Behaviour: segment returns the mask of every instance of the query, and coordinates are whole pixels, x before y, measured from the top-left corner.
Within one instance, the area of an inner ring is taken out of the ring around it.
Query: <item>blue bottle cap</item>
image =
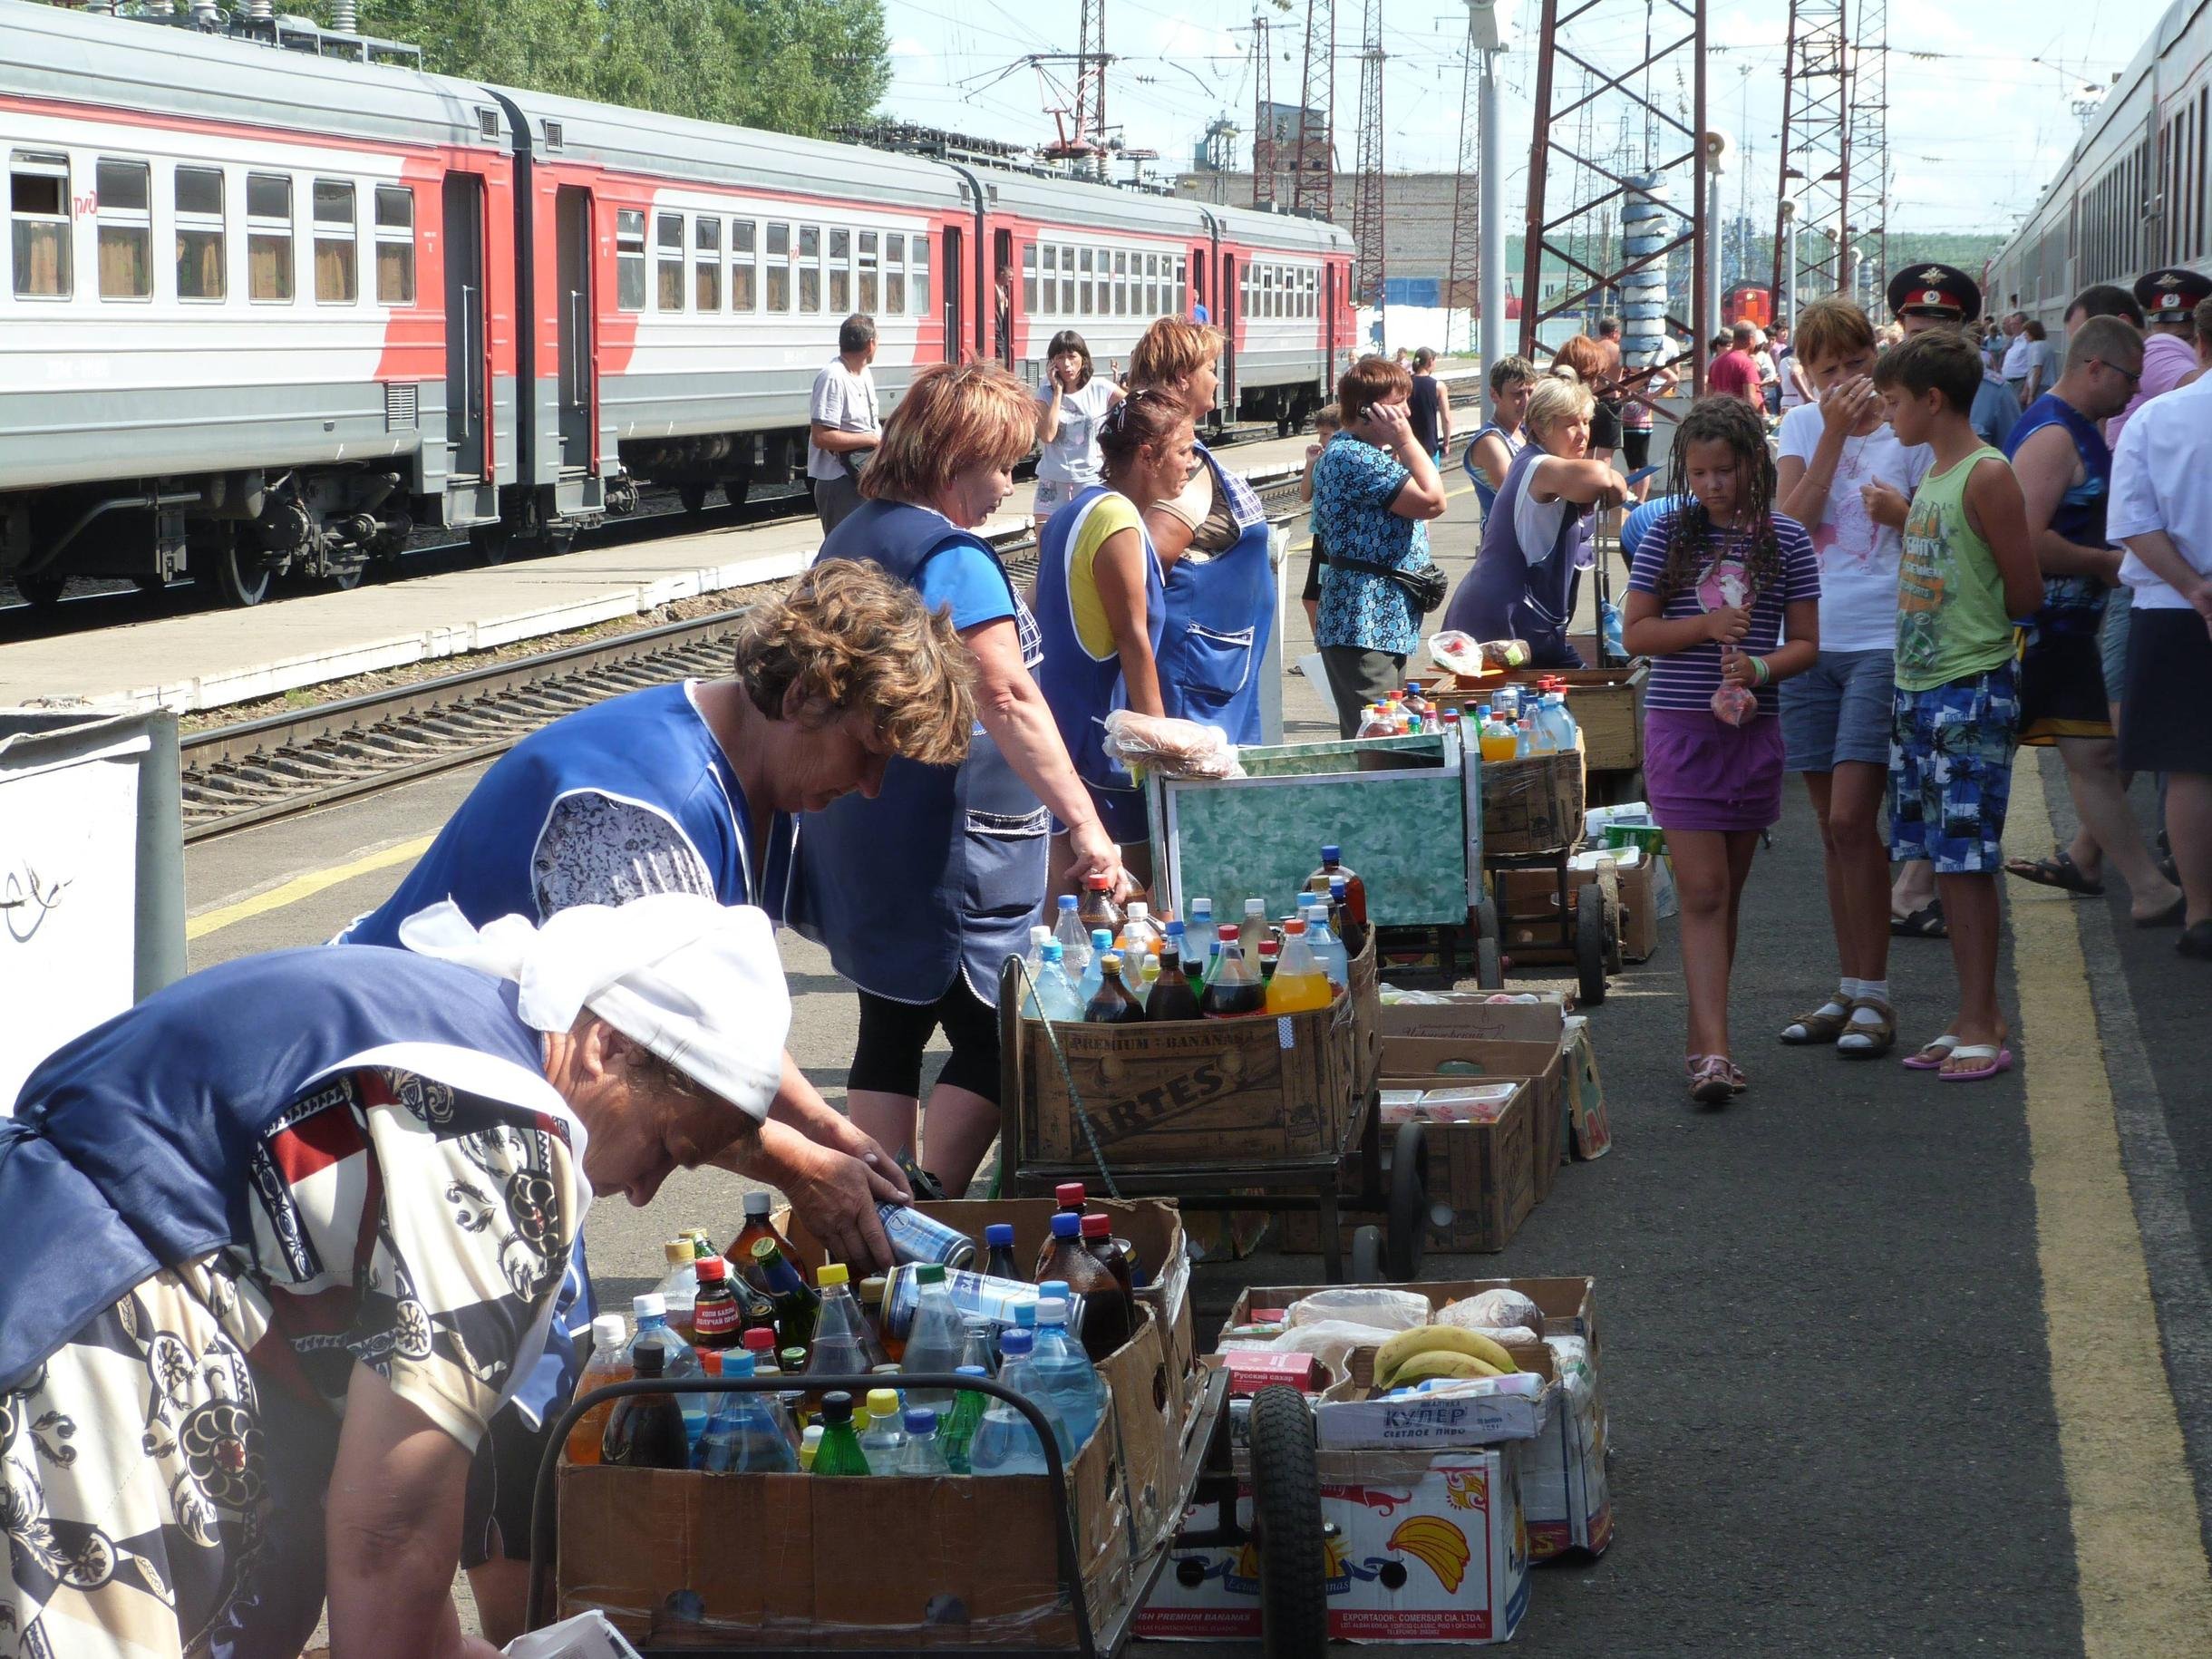
[[[937,1412],[930,1407],[907,1408],[903,1414],[903,1423],[907,1432],[915,1435],[935,1434],[937,1425]],[[969,1368],[977,1370],[980,1374],[980,1368]]]
[[[1051,1219],[1051,1228],[1054,1238],[1073,1238],[1079,1237],[1081,1218],[1065,1211],[1055,1213]]]
[[[755,1360],[751,1351],[741,1350],[719,1353],[722,1373],[726,1377],[752,1377],[755,1373]]]
[[[1331,878],[1331,889],[1333,897],[1342,897],[1348,889],[1345,878],[1340,876]]]
[[[1058,897],[1057,907],[1062,911],[1073,911],[1078,908],[1078,901],[1076,896],[1064,894]]]
[[[1332,844],[1324,844],[1321,850],[1324,864],[1336,863],[1341,861],[1341,847]]]
[[[1111,931],[1103,928],[1094,928],[1091,932],[1091,937],[1093,949],[1100,951],[1111,950],[1112,944],[1112,936]]]
[[[955,1374],[963,1376],[987,1377],[989,1373],[985,1368],[978,1365],[967,1365],[964,1364],[956,1368]]]
[[[1058,940],[1048,940],[1040,945],[1040,960],[1046,963],[1058,963],[1063,960],[1064,951],[1062,945]]]
[[[1031,1330],[1018,1326],[1004,1331],[1000,1340],[1001,1351],[1007,1359],[1028,1356],[1033,1350],[1033,1334]]]
[[[1038,1288],[1040,1300],[1056,1297],[1065,1301],[1070,1297],[1070,1286],[1068,1282],[1056,1279],[1040,1282]]]
[[[1014,1228],[1009,1224],[987,1224],[985,1233],[985,1247],[1005,1246],[1010,1247],[1014,1243]]]

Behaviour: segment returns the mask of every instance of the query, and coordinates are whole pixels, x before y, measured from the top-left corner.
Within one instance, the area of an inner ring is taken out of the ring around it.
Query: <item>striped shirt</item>
[[[1786,606],[1819,598],[1819,566],[1809,538],[1799,522],[1777,512],[1772,521],[1782,556],[1782,580],[1759,592],[1750,605],[1751,626],[1738,648],[1759,656],[1772,652],[1783,642]],[[1698,617],[1715,608],[1743,603],[1750,538],[1743,531],[1722,531],[1709,536],[1706,561],[1698,580],[1672,594],[1661,613],[1665,620]],[[1710,713],[1712,697],[1722,682],[1722,649],[1710,639],[1683,651],[1654,658],[1645,698],[1646,708]],[[1631,590],[1657,594],[1674,519],[1671,512],[1651,526],[1637,548],[1628,585]],[[1761,710],[1772,713],[1780,708],[1777,690],[1771,684],[1756,691]]]

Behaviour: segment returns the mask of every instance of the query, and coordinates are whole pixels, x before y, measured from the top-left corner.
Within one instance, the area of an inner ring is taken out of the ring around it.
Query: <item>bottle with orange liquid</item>
[[[1266,1012],[1271,1014],[1291,1014],[1329,1007],[1334,996],[1327,976],[1305,939],[1306,924],[1301,919],[1284,923],[1285,937],[1276,971],[1266,983]]]
[[[626,1329],[619,1313],[597,1316],[592,1324],[592,1353],[575,1391],[579,1397],[597,1388],[633,1378],[634,1371],[626,1353]],[[568,1460],[574,1465],[600,1463],[604,1431],[616,1402],[609,1400],[589,1409],[573,1427],[565,1448]]]

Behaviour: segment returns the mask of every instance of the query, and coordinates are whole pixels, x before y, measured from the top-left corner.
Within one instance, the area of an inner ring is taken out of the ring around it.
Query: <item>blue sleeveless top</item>
[[[1234,744],[1249,745],[1262,742],[1259,671],[1275,624],[1276,586],[1268,548],[1269,528],[1256,494],[1242,478],[1227,472],[1201,443],[1197,450],[1217,481],[1239,528],[1238,538],[1227,550],[1202,560],[1178,559],[1165,576],[1165,625],[1159,657],[1164,713],[1220,727]]]
[[[1518,638],[1529,645],[1533,667],[1586,667],[1567,638],[1579,580],[1578,554],[1589,542],[1591,514],[1571,502],[1548,548],[1525,548],[1519,545],[1514,514],[1531,469],[1548,453],[1532,441],[1516,456],[1484,524],[1477,566],[1463,577],[1446,609],[1442,628],[1464,632],[1480,640]]]
[[[2085,475],[2082,482],[2068,486],[2051,519],[2050,528],[2074,545],[2099,548],[2110,545],[2106,528],[2111,455],[2102,433],[2067,402],[2046,392],[2023,409],[2002,447],[2009,461],[2033,433],[2051,426],[2063,426],[2071,440]],[[2086,632],[2099,626],[2108,592],[2105,583],[2091,575],[2071,573],[2044,577],[2044,601],[2033,623],[2038,631]]]
[[[1484,436],[1498,435],[1507,447],[1509,456],[1516,458],[1527,446],[1527,439],[1520,432],[1509,435],[1493,422],[1485,424],[1471,434],[1462,456],[1462,465],[1472,483],[1486,525],[1499,493],[1471,459],[1473,449]]]

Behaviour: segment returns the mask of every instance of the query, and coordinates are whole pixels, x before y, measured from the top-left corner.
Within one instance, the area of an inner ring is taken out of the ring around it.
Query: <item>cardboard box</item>
[[[1468,680],[1448,674],[1432,685],[1424,679],[1424,694],[1438,706],[1470,709],[1489,700],[1495,687],[1506,684],[1531,685],[1544,677],[1556,676],[1564,683],[1567,706],[1584,739],[1590,771],[1635,772],[1644,761],[1643,704],[1650,671],[1650,659],[1639,657],[1624,666],[1580,670],[1517,669]],[[1579,645],[1587,657],[1595,657],[1595,644],[1585,635]]]
[[[1576,846],[1583,839],[1586,791],[1585,754],[1578,736],[1577,750],[1484,763],[1481,769],[1482,821],[1486,857],[1517,856]]]
[[[1502,950],[1523,962],[1573,959],[1573,949],[1560,942],[1557,875],[1551,870],[1496,872]],[[1619,927],[1623,956],[1639,963],[1654,956],[1659,941],[1656,861],[1646,856],[1617,872],[1621,908]],[[1568,869],[1568,904],[1574,904],[1581,888],[1598,878],[1596,870]]]
[[[1383,1065],[1387,1077],[1467,1076],[1526,1079],[1529,1084],[1530,1151],[1534,1202],[1541,1202],[1550,1194],[1559,1165],[1566,1156],[1566,1056],[1559,1043],[1386,1036],[1383,1044]]]
[[[1520,1447],[1510,1444],[1437,1453],[1321,1452],[1318,1457],[1324,1520],[1335,1528],[1325,1555],[1330,1637],[1353,1643],[1446,1642],[1484,1644],[1509,1640],[1527,1610],[1529,1590],[1525,1528],[1520,1511]],[[1141,1638],[1219,1642],[1256,1639],[1260,1635],[1258,1552],[1249,1537],[1251,1509],[1248,1489],[1237,1499],[1237,1518],[1248,1534],[1244,1544],[1175,1552],[1135,1626]],[[1206,1526],[1213,1512],[1193,1509],[1192,1525]]]
[[[1296,1351],[1280,1352],[1250,1350],[1235,1352],[1220,1356],[1221,1366],[1229,1373],[1229,1392],[1232,1397],[1250,1395],[1267,1386],[1289,1385],[1307,1393],[1318,1393],[1328,1382],[1327,1373],[1317,1356]]]
[[[1593,1161],[1611,1150],[1610,1130],[1593,1038],[1586,1017],[1570,1021],[1563,1053],[1569,1140],[1574,1159]]]
[[[1383,1037],[1402,1036],[1558,1043],[1567,1009],[1565,997],[1559,993],[1543,994],[1533,1003],[1497,1003],[1488,1000],[1496,993],[1477,991],[1427,994],[1446,1000],[1420,1003],[1378,1004],[1378,1028]]]

